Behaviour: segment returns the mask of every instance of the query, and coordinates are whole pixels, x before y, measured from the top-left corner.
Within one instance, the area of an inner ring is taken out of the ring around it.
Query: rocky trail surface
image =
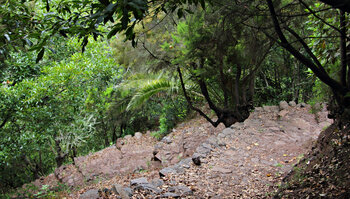
[[[269,198],[288,171],[308,152],[321,131],[326,127],[330,125],[332,121],[328,120],[325,107],[314,107],[320,111],[312,115],[310,105],[281,102],[279,106],[268,106],[256,108],[245,122],[235,124],[229,128],[220,127],[216,128],[212,127],[202,119],[194,119],[180,125],[160,141],[155,140],[148,133],[144,134],[136,133],[134,137],[129,136],[119,139],[115,145],[93,154],[75,159],[75,165],[68,165],[58,168],[54,173],[33,183],[39,187],[45,184],[53,186],[59,182],[75,188],[74,193],[62,193],[61,197],[70,198],[84,198],[88,199],[99,198],[239,198]]]

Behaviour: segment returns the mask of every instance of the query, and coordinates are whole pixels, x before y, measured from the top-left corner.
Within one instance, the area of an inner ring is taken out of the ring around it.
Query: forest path
[[[121,193],[109,192],[114,187],[123,187],[133,192],[132,198],[162,198],[170,196],[185,198],[259,198],[268,197],[275,190],[282,178],[304,154],[308,152],[321,131],[332,123],[327,118],[327,110],[323,107],[315,114],[311,113],[311,106],[303,104],[298,105],[283,103],[278,106],[268,106],[256,108],[245,122],[235,124],[229,128],[213,128],[201,118],[196,118],[180,125],[167,136],[158,142],[147,133],[143,135],[137,134],[133,137],[128,137],[118,140],[117,144],[96,153],[76,159],[76,165],[67,165],[57,169],[55,173],[59,177],[60,181],[75,188],[84,187],[72,193],[62,193],[61,197],[72,198],[94,198],[98,195],[102,198],[118,198]],[[36,181],[37,186],[45,184],[56,184],[53,175]],[[131,186],[130,180],[143,178],[147,181],[135,186]],[[201,164],[196,166],[191,160],[191,158],[199,157]]]

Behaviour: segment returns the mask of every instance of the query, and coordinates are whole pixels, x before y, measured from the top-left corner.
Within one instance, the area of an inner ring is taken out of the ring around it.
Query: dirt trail
[[[332,122],[326,119],[326,109],[319,113],[316,122],[315,115],[309,113],[311,107],[300,108],[290,107],[281,113],[277,107],[266,107],[262,109],[258,108],[244,123],[234,125],[225,133],[218,134],[219,141],[220,139],[227,145],[215,149],[201,162],[206,162],[200,166],[193,166],[182,174],[176,175],[176,179],[183,184],[189,186],[193,191],[194,198],[259,198],[270,197],[276,189],[281,181],[282,177],[291,169],[293,165],[307,153],[323,128]]]
[[[267,197],[273,192],[283,176],[310,148],[323,128],[332,122],[326,119],[327,112],[325,108],[316,114],[310,114],[311,106],[303,104],[298,105],[282,103],[278,106],[272,106],[258,107],[244,123],[238,123],[226,129],[222,126],[213,129],[203,118],[197,118],[180,125],[161,141],[157,141],[148,134],[137,134],[133,137],[120,138],[117,144],[96,153],[76,159],[76,166],[68,165],[58,168],[55,172],[60,181],[74,188],[79,186],[84,188],[69,194],[63,192],[61,197],[72,198],[94,198],[98,194],[102,198],[119,198],[118,193],[103,194],[103,190],[111,189],[115,184],[131,190],[133,194],[132,198],[156,198],[170,196],[174,197],[201,198],[260,198]],[[141,190],[144,186],[130,187],[130,180],[143,177],[151,183],[146,186],[146,190]],[[46,184],[54,186],[57,182],[52,174],[33,183],[39,186]],[[191,158],[194,153],[200,156],[201,166],[192,164]],[[177,191],[178,187],[185,187],[186,195]],[[175,164],[181,160],[185,165]],[[148,190],[147,186],[153,186],[152,190]],[[158,172],[162,174],[161,179]]]

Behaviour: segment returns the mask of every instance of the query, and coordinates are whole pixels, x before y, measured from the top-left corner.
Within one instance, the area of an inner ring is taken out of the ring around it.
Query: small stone
[[[281,110],[278,115],[281,117],[281,118],[286,116],[289,112],[288,111],[284,109],[285,110]]]
[[[234,134],[235,131],[233,129],[229,128],[225,128],[222,132],[225,136],[226,137]]]
[[[173,143],[172,142],[172,141],[170,137],[166,136],[167,137],[164,137],[161,141],[167,144]]]
[[[192,160],[194,164],[198,166],[201,165],[201,159],[200,161],[201,155],[197,153],[194,153],[192,157]]]
[[[169,190],[169,192],[174,192],[180,194],[182,196],[188,196],[193,195],[193,193],[191,189],[185,186],[173,186],[175,187],[171,187],[167,190]]]
[[[294,101],[290,101],[289,104],[289,106],[294,107],[296,106],[296,103]]]
[[[232,173],[232,171],[231,170],[216,166],[214,167],[213,167],[212,171],[221,173],[225,174]]]
[[[200,154],[202,154],[202,156],[206,157],[206,155],[207,155],[213,150],[210,148],[203,147],[202,145],[198,147],[197,146],[196,152]]]
[[[210,150],[211,152],[213,149],[210,144],[206,143],[203,143],[202,146],[203,147]]]
[[[132,137],[132,135],[128,135],[124,136],[124,139],[131,139]]]
[[[274,113],[272,112],[276,112],[276,113],[279,111],[279,107],[275,106],[263,106],[264,111]]]
[[[132,195],[130,191],[130,193],[124,189],[121,185],[117,184],[115,184],[113,185],[111,190],[116,194],[117,194],[123,199],[129,199]],[[131,189],[130,190],[131,192]]]
[[[152,180],[151,184],[157,187],[161,187],[164,183],[164,181],[160,179],[156,179]]]
[[[100,198],[99,191],[98,189],[92,189],[90,190],[89,190],[84,193],[80,195],[79,199],[96,199]]]
[[[133,196],[133,192],[131,188],[127,187],[125,187],[124,190],[127,194],[128,192],[128,196],[131,197]]]
[[[165,192],[162,196],[161,194],[161,198],[180,198],[180,195],[175,193],[166,192],[166,194]]]
[[[185,168],[189,168],[191,164],[192,160],[191,158],[187,158],[182,160],[178,163],[177,164]]]
[[[279,104],[280,111],[281,110],[289,109],[288,108],[289,106],[287,102],[285,101],[281,101]]]
[[[282,130],[278,127],[270,127],[269,129],[273,132],[279,132]]]
[[[143,178],[134,179],[130,181],[130,185],[133,186],[135,186],[143,184],[148,184],[149,183],[147,179],[145,177],[141,177]]]
[[[159,172],[160,177],[164,177],[168,175],[169,174],[176,174],[177,173],[175,169],[174,171],[174,169],[170,167],[165,167],[167,168],[164,168],[161,170]]]
[[[142,190],[151,191],[158,194],[162,192],[162,190],[149,183],[145,183],[147,184],[141,184],[134,187],[134,190]]]
[[[138,132],[136,132],[134,136],[136,139],[141,139],[142,137],[142,133]]]
[[[301,103],[297,105],[302,108],[306,107],[306,104],[305,103]]]
[[[208,138],[206,142],[212,146],[212,147],[217,148],[219,146],[218,143],[218,138],[217,140],[216,136],[212,136]]]

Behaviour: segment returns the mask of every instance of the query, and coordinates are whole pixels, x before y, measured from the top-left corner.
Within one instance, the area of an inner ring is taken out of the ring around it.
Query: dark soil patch
[[[281,188],[275,196],[275,198],[350,198],[350,138],[350,126],[340,131],[336,124],[334,124],[321,133],[313,149],[283,180],[283,183]]]

